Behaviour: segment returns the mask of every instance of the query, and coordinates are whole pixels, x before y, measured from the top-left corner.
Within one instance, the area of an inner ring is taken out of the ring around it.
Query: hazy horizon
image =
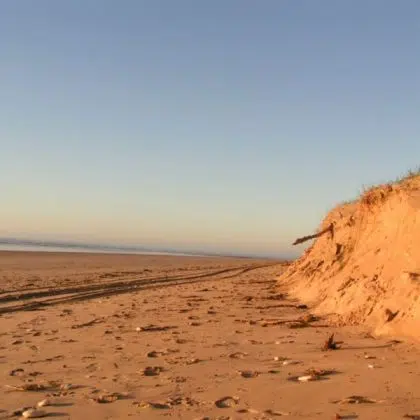
[[[420,120],[417,115],[420,103],[420,57],[416,52],[420,37],[420,2],[383,0],[340,2],[335,0],[263,1],[240,0],[201,2],[182,0],[175,2],[126,0],[118,2],[103,0],[61,2],[46,0],[25,3],[8,0],[1,3],[0,33],[2,100],[0,104],[0,175],[2,190],[0,213],[0,236],[53,237],[68,241],[116,243],[203,250],[225,253],[265,255],[287,255],[301,252],[290,245],[296,237],[312,233],[332,206],[357,196],[364,185],[387,181],[420,164]]]
[[[57,237],[41,238],[43,237],[30,237],[24,236],[8,237],[0,236],[0,251],[37,251],[60,252],[90,252],[95,253],[99,252],[114,253],[159,254],[181,255],[192,256],[212,256],[216,255],[229,257],[262,258],[285,260],[296,259],[300,253],[298,248],[296,252],[282,253],[258,253],[235,252],[228,249],[213,249],[206,247],[190,248],[192,247],[176,247],[141,244],[128,244],[112,242],[98,242],[67,240]]]

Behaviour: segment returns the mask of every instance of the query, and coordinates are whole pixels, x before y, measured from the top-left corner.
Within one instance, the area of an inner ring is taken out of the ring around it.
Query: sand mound
[[[402,181],[373,188],[362,195],[359,200],[339,206],[330,212],[321,225],[319,232],[323,232],[298,260],[294,262],[280,278],[281,283],[287,285],[295,296],[315,306],[318,313],[337,314],[339,321],[348,324],[366,324],[372,327],[377,334],[405,335],[420,338],[420,252],[420,176],[412,176]]]

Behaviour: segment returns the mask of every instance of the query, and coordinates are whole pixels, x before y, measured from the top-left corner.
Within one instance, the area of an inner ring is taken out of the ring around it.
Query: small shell
[[[22,417],[27,418],[39,418],[44,417],[48,414],[44,411],[35,409],[28,409],[22,413]]]
[[[291,365],[295,365],[300,363],[297,361],[290,360],[286,360],[282,362],[282,365],[284,366]]]
[[[318,377],[314,375],[304,375],[306,376],[301,376],[296,379],[301,382],[305,382],[314,381],[318,379]]]
[[[191,359],[186,362],[188,364],[186,365],[196,364],[202,361],[203,360],[196,358],[192,358],[194,359]]]
[[[36,406],[39,407],[43,407],[51,405],[51,401],[47,399],[46,399],[39,401]]]

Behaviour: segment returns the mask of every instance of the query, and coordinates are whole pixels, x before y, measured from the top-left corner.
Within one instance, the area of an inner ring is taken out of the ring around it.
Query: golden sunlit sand
[[[0,306],[2,332],[0,338],[0,361],[2,368],[0,414],[3,418],[44,415],[51,418],[94,419],[156,418],[203,419],[351,418],[392,419],[415,414],[419,403],[412,385],[417,382],[420,351],[415,345],[386,338],[374,338],[364,327],[339,327],[327,316],[313,316],[312,308],[293,298],[277,279],[288,268],[285,262],[244,259],[83,254],[14,253],[2,252],[1,257],[1,283]],[[325,342],[334,333],[335,350],[324,350]]]

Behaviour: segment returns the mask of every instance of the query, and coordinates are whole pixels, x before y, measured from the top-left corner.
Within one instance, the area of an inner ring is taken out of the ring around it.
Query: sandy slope
[[[0,357],[1,373],[0,414],[5,418],[14,410],[48,398],[53,405],[43,408],[51,418],[92,419],[158,418],[195,419],[276,419],[282,417],[290,419],[331,419],[336,418],[397,419],[420,411],[420,400],[415,390],[419,377],[420,349],[409,343],[398,343],[384,339],[375,339],[359,327],[331,328],[327,318],[316,320],[310,317],[310,309],[302,307],[278,287],[276,278],[284,269],[284,265],[261,261],[221,259],[217,262],[182,259],[172,263],[177,267],[174,273],[167,273],[168,282],[157,287],[150,278],[142,289],[129,288],[125,282],[94,296],[84,290],[59,295],[64,301],[50,301],[48,296],[16,294],[14,303],[0,300],[0,308],[15,308],[1,314]],[[209,274],[180,283],[177,276],[183,265]],[[344,342],[340,350],[321,351],[323,343],[332,331]],[[312,368],[325,371],[326,375],[313,382],[303,383],[293,380]],[[87,257],[72,255],[67,261],[78,274],[86,269]],[[15,390],[25,384],[37,384],[48,387],[37,392]],[[349,404],[345,399],[354,395],[365,397],[372,402]],[[218,408],[216,401],[229,396],[235,399],[226,401],[232,407]],[[102,256],[106,272],[112,264],[113,256]],[[129,271],[142,270],[143,258],[130,266]],[[28,307],[26,303],[46,299],[43,305]],[[45,271],[58,261],[43,261]],[[115,279],[101,278],[103,288]],[[80,293],[84,298],[76,300],[66,298]],[[96,275],[100,276],[99,260],[95,260]],[[65,268],[66,276],[71,276],[72,270]],[[59,279],[59,268],[56,267],[55,279]],[[3,268],[8,259],[2,254]],[[77,285],[84,284],[81,274]],[[100,403],[101,397],[112,402]],[[25,282],[21,271],[19,281]],[[117,270],[125,271],[122,264]]]
[[[420,176],[410,178],[398,183],[380,186],[367,192],[357,201],[339,206],[329,213],[320,228],[320,232],[331,227],[325,234],[318,238],[302,257],[291,265],[285,274],[280,277],[280,283],[289,285],[292,292],[295,296],[316,306],[319,313],[335,313],[340,315],[340,319],[343,323],[364,324],[381,334],[391,334],[395,336],[409,336],[420,339],[420,308],[418,300],[420,293]]]

